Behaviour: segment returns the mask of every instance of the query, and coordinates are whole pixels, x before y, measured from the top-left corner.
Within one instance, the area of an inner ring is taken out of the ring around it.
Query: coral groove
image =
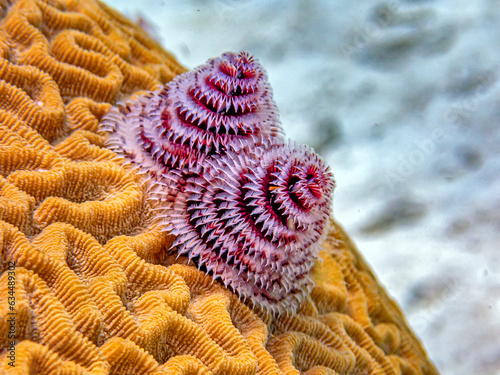
[[[99,124],[114,103],[155,90],[154,99],[163,100],[158,89],[187,70],[132,22],[97,0],[13,0],[0,2],[0,374],[81,375],[134,374],[361,374],[438,374],[410,329],[398,307],[390,300],[341,228],[334,222],[317,261],[310,272],[315,286],[298,306],[296,315],[273,316],[247,306],[232,292],[189,264],[184,255],[175,261],[166,251],[176,239],[153,221],[154,207],[144,191],[141,176],[122,166],[118,156],[106,148]],[[241,71],[258,65],[243,56],[233,56],[223,63],[229,78],[237,65]],[[231,79],[215,74],[212,84],[227,93]],[[303,187],[298,186],[293,192],[304,207],[309,203]],[[114,114],[127,117],[132,110],[126,107]],[[209,147],[224,147],[224,143],[213,138]],[[319,190],[311,183],[307,191],[316,196]],[[270,103],[265,116],[272,116],[276,108]],[[305,224],[297,212],[296,230]],[[232,110],[249,109],[231,101]],[[267,133],[280,137],[278,128]],[[211,68],[222,66],[219,59]]]

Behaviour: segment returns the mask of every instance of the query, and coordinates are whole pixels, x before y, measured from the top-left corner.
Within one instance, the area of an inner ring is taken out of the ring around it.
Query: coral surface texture
[[[207,275],[165,251],[176,239],[155,225],[154,208],[139,175],[121,165],[121,160],[104,146],[104,136],[97,131],[101,119],[116,102],[144,92],[156,90],[186,69],[135,25],[104,4],[94,0],[2,0],[0,8],[0,374],[301,374],[438,374],[421,345],[406,324],[403,314],[382,288],[348,237],[334,221],[311,273],[315,286],[295,314],[274,315],[258,310],[253,311],[234,294]]]

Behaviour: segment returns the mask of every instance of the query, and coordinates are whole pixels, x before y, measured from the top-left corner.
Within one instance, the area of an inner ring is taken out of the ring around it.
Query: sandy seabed
[[[500,7],[496,0],[447,0],[366,2],[361,1],[301,0],[107,0],[108,4],[137,20],[186,66],[194,67],[226,51],[246,50],[258,58],[267,71],[287,134],[295,140],[312,145],[330,163],[337,181],[334,203],[334,215],[347,229],[381,280],[406,313],[410,324],[422,340],[430,356],[442,374],[500,374],[500,153],[500,38]]]

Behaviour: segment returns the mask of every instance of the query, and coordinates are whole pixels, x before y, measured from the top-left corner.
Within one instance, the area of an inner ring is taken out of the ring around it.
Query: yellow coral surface
[[[123,100],[141,90],[152,90],[186,70],[136,25],[97,0],[0,0],[0,349],[0,373],[11,374],[343,374],[438,374],[395,303],[389,298],[342,229],[334,222],[312,275],[317,286],[294,316],[271,316],[261,311],[254,311],[210,277],[165,252],[174,239],[155,226],[152,211],[139,176],[121,167],[114,154],[103,147],[104,140],[97,130],[100,119],[117,100]]]

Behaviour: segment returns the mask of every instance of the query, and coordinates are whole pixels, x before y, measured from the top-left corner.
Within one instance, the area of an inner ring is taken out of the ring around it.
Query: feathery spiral
[[[172,233],[178,236],[174,246],[179,244],[179,253],[185,253],[197,263],[234,290],[243,298],[272,311],[294,311],[313,286],[308,274],[317,255],[322,237],[325,233],[330,211],[331,195],[335,184],[330,170],[316,153],[308,146],[273,142],[265,148],[246,149],[242,152],[229,152],[224,156],[209,161],[201,176],[188,179],[186,184],[174,199],[171,212],[165,214],[172,227]]]
[[[168,171],[187,171],[191,174],[199,170],[207,158],[224,154],[229,149],[236,150],[249,145],[254,145],[257,139],[282,138],[283,132],[279,121],[277,108],[273,100],[272,92],[265,73],[259,62],[244,51],[238,54],[227,53],[177,77],[161,89],[114,108],[107,114],[102,123],[101,128],[108,133],[108,145],[116,152],[144,171],[157,175],[171,176]]]

